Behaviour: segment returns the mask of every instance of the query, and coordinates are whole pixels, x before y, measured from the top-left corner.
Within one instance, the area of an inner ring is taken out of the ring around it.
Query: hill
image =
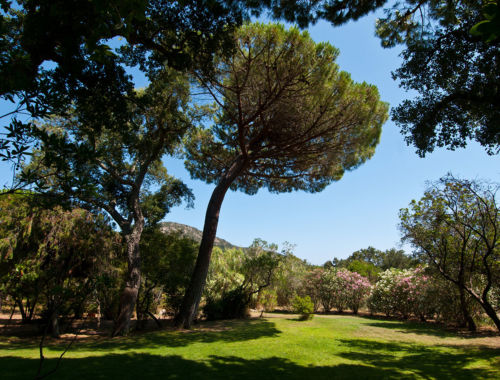
[[[184,224],[172,222],[162,222],[160,228],[163,233],[180,233],[182,236],[190,238],[198,242],[201,242],[202,232],[196,228]],[[232,244],[226,240],[216,237],[214,244],[216,246],[224,249],[231,248],[242,248]]]

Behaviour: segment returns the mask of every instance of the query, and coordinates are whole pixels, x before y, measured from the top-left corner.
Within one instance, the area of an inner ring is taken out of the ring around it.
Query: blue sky
[[[383,250],[399,246],[400,235],[397,227],[399,209],[407,206],[412,199],[421,198],[426,187],[426,181],[435,180],[449,172],[464,178],[482,178],[500,182],[500,157],[487,155],[482,147],[471,142],[466,149],[451,151],[440,149],[422,159],[416,155],[413,147],[407,147],[402,135],[391,120],[384,125],[381,141],[373,158],[356,170],[346,173],[342,179],[326,188],[323,192],[314,194],[299,192],[275,195],[262,190],[256,195],[250,196],[237,192],[228,192],[222,207],[217,235],[237,245],[247,246],[257,237],[279,244],[285,241],[296,244],[295,254],[314,264],[322,264],[333,257],[344,258],[356,250],[372,246]],[[376,15],[372,14],[358,21],[335,29],[323,21],[308,30],[316,42],[327,41],[341,50],[338,62],[342,70],[350,72],[354,80],[360,82],[365,81],[378,87],[383,100],[394,106],[411,95],[404,92],[391,78],[390,72],[400,66],[399,49],[382,49],[374,33]],[[196,197],[194,209],[175,208],[165,220],[187,224],[202,229],[205,211],[213,186],[198,180],[191,180],[181,161],[167,158],[165,162],[170,173],[183,179],[193,190]],[[7,183],[10,178],[9,167],[0,163],[0,185]],[[412,248],[402,247],[409,253]]]

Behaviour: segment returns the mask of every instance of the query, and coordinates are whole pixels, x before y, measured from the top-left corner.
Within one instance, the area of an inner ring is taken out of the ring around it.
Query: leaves
[[[400,81],[400,86],[409,91],[416,91],[419,96],[404,101],[392,110],[391,115],[405,137],[407,143],[415,146],[417,153],[421,156],[431,152],[437,147],[446,147],[452,150],[465,147],[470,140],[475,140],[485,147],[489,154],[497,154],[500,142],[499,133],[499,98],[500,68],[498,64],[500,52],[498,39],[494,39],[492,34],[488,43],[470,35],[470,29],[478,31],[490,25],[493,29],[487,33],[498,33],[498,25],[489,22],[478,24],[481,19],[482,2],[470,0],[450,1],[426,0],[407,0],[396,3],[386,11],[386,17],[377,21],[377,32],[384,47],[391,47],[397,44],[404,44],[405,48],[402,53],[403,65],[393,73],[393,79]],[[488,13],[494,8],[488,5]]]
[[[480,37],[488,43],[492,43],[500,38],[500,5],[497,1],[487,1],[483,8],[483,12],[485,20],[481,21],[473,26],[470,30],[470,34]]]
[[[168,69],[158,74],[157,80],[144,90],[136,92],[126,101],[126,109],[117,116],[115,112],[100,114],[100,104],[90,104],[84,107],[75,106],[67,111],[67,116],[54,116],[38,127],[37,133],[41,142],[40,150],[36,150],[30,163],[24,167],[19,178],[22,182],[33,185],[40,191],[55,193],[62,198],[90,208],[107,212],[124,230],[143,218],[150,224],[157,223],[175,206],[186,200],[191,204],[193,197],[191,191],[181,182],[168,174],[161,160],[166,153],[175,151],[185,131],[192,126],[187,114],[189,99],[189,86],[186,77]],[[136,208],[138,201],[141,209]]]
[[[212,127],[191,134],[187,143],[187,168],[195,178],[218,183],[234,162],[242,160],[244,168],[231,183],[230,187],[253,195],[262,186],[273,192],[286,192],[298,189],[313,192],[320,191],[331,182],[340,179],[345,171],[356,168],[372,156],[379,139],[382,124],[386,121],[387,105],[379,101],[378,91],[373,85],[354,83],[346,72],[339,72],[334,62],[339,52],[332,46],[324,43],[315,44],[307,33],[294,28],[287,30],[281,25],[246,24],[235,33],[237,51],[229,58],[221,57],[215,62],[216,74],[207,77],[200,72],[196,73],[201,84],[217,103],[218,110]]]
[[[61,313],[65,313],[63,306],[71,309],[73,302],[77,304],[88,297],[98,272],[108,258],[118,253],[121,249],[121,242],[117,234],[111,230],[102,216],[93,215],[81,209],[64,210],[61,206],[47,205],[43,198],[33,193],[20,193],[0,196],[0,217],[3,222],[0,227],[0,288],[12,297],[18,304],[25,300],[28,308],[30,304],[33,311],[37,302],[42,302],[46,308],[55,301],[58,305]],[[30,317],[24,314],[22,319]]]
[[[499,328],[500,322],[495,320],[490,308],[490,291],[497,286],[500,276],[499,236],[500,210],[497,204],[496,195],[499,185],[458,179],[448,175],[428,189],[420,201],[413,201],[408,209],[401,209],[400,214],[401,223],[400,227],[403,234],[403,239],[413,245],[418,256],[441,274],[443,278],[452,283],[460,290],[466,292],[482,306],[487,314],[493,318]]]

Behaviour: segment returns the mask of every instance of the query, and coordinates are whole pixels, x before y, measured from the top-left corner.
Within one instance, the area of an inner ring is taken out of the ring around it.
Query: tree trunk
[[[125,236],[127,247],[128,275],[126,285],[122,293],[120,300],[120,311],[113,330],[112,336],[125,335],[129,333],[131,319],[136,303],[141,280],[140,256],[139,247],[140,240],[144,224],[144,220],[135,222],[132,233]]]
[[[161,323],[152,312],[148,311],[147,310],[147,314],[154,320],[158,327],[158,328],[162,328],[162,324]]]
[[[205,284],[218,224],[220,210],[226,193],[234,179],[241,173],[245,166],[245,160],[240,156],[231,166],[215,188],[208,204],[206,213],[202,238],[195,266],[179,312],[174,321],[175,326],[179,327],[190,328],[193,320],[197,314],[199,304]]]
[[[480,303],[487,315],[491,318],[495,325],[498,330],[499,332],[500,330],[500,320],[496,312],[489,302],[481,299]]]
[[[471,315],[470,314],[468,309],[465,295],[465,291],[463,287],[459,287],[460,299],[460,304],[463,317],[467,325],[469,331],[473,332],[477,331],[477,327]]]
[[[101,305],[99,300],[97,300],[97,329],[99,329],[101,325]]]
[[[60,336],[60,332],[59,323],[58,314],[55,310],[50,316],[50,320],[48,321],[49,325],[50,333],[51,331],[51,336],[55,338],[59,338]]]
[[[32,321],[33,317],[37,303],[38,299],[38,294],[37,294],[33,301],[30,305],[28,312],[28,320]]]
[[[16,304],[17,302],[21,315],[22,319],[22,323],[27,323],[27,318],[26,314],[22,300],[18,299],[16,299]]]

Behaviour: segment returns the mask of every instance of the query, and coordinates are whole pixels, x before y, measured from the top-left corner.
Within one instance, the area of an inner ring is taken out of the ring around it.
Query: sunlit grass
[[[138,334],[125,338],[106,338],[78,341],[66,355],[53,379],[103,379],[107,378],[128,379],[236,379],[240,380],[291,379],[363,379],[374,378],[445,379],[500,378],[500,336],[478,337],[463,336],[424,324],[380,320],[349,316],[318,316],[309,321],[298,321],[289,316],[271,316],[267,319],[205,323],[199,325],[192,331],[162,331]],[[2,337],[0,341],[0,379],[34,378],[38,364],[38,350],[33,341]],[[51,344],[45,351],[48,358],[44,367],[47,372],[55,365],[55,360],[64,346]]]

